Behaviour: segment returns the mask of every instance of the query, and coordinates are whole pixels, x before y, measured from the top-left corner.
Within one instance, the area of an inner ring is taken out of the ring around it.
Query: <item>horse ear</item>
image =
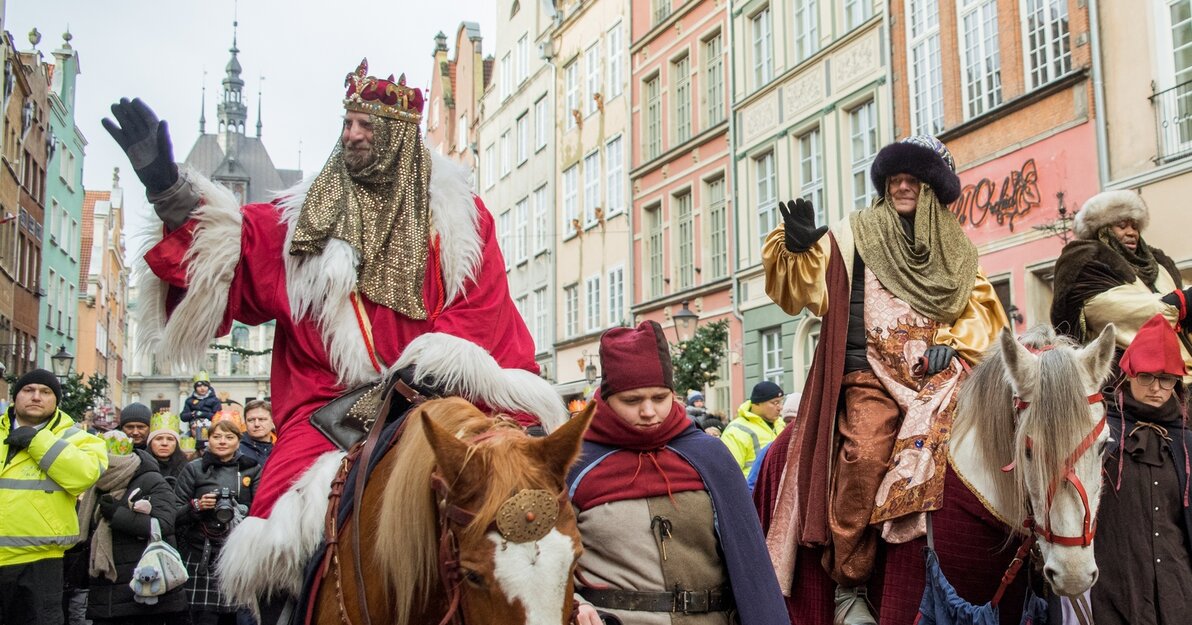
[[[1116,331],[1114,325],[1110,322],[1102,331],[1097,339],[1081,350],[1081,359],[1089,376],[1099,387],[1109,373],[1116,345],[1115,341]]]
[[[539,443],[542,457],[548,469],[562,480],[565,476],[567,471],[578,456],[583,436],[592,418],[595,408],[595,402],[590,400],[583,411],[565,423]]]
[[[1022,393],[1026,381],[1033,378],[1027,370],[1034,362],[1036,357],[1020,343],[1016,339],[1013,334],[1008,328],[1004,328],[999,335],[999,339],[1003,358],[1010,381],[1016,392]]]
[[[454,482],[463,468],[468,454],[469,446],[446,430],[435,423],[430,413],[423,408],[419,413],[423,432],[433,451],[439,470],[448,483]]]

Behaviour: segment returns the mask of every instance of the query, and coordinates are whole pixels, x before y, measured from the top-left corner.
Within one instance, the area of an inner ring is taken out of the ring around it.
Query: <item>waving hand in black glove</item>
[[[169,136],[167,122],[158,119],[155,113],[139,98],[130,101],[126,97],[110,107],[116,122],[104,117],[102,124],[128,156],[135,172],[149,193],[161,193],[170,188],[178,179],[178,170],[173,158],[172,146]]]
[[[785,235],[785,244],[788,250],[793,253],[805,252],[811,249],[815,244],[828,230],[827,225],[816,228],[814,208],[811,202],[802,198],[779,204],[779,210],[783,218]]]

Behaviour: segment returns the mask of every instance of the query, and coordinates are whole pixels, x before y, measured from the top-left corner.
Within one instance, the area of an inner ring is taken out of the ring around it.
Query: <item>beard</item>
[[[366,150],[354,149],[348,146],[344,146],[341,152],[342,159],[347,169],[350,173],[355,173],[362,170],[372,163],[375,159],[375,155],[371,149]]]

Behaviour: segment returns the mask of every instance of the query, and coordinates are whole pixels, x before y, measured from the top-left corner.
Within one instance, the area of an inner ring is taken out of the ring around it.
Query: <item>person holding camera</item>
[[[179,500],[176,516],[181,553],[190,577],[185,586],[193,625],[236,623],[236,608],[219,591],[214,564],[229,532],[246,514],[253,497],[260,468],[256,461],[240,454],[240,431],[231,421],[219,421],[210,428],[206,451],[199,458],[190,462],[178,477],[174,488]]]

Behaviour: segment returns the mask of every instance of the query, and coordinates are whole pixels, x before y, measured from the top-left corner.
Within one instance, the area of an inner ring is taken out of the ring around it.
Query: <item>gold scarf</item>
[[[308,256],[322,253],[330,237],[350,244],[360,256],[356,287],[368,299],[413,319],[422,320],[427,318],[423,292],[430,233],[429,195],[430,155],[422,141],[417,124],[373,115],[373,162],[357,172],[349,172],[342,158],[342,145],[337,144],[326,164],[309,189],[299,215],[289,253],[296,256]]]
[[[978,252],[957,220],[939,201],[930,186],[923,182],[920,192],[914,220],[914,239],[908,237],[888,195],[877,199],[870,207],[855,214],[851,221],[857,248],[865,264],[888,290],[925,316],[940,323],[951,325],[960,315],[969,301],[978,270]]]

